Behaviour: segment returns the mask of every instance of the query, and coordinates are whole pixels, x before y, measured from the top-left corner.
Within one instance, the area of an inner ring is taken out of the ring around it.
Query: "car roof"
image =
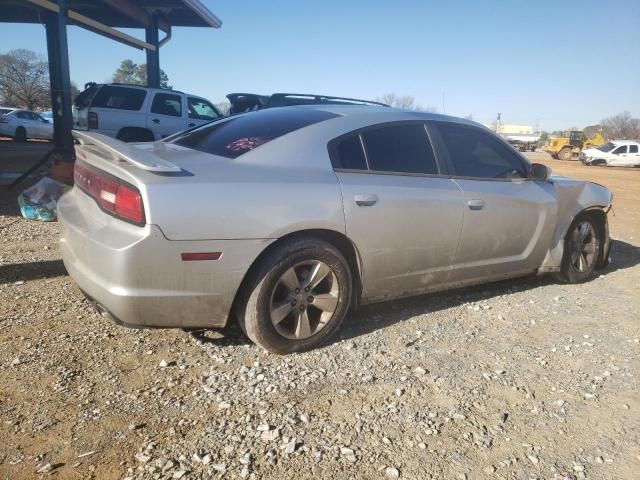
[[[399,114],[405,114],[408,119],[412,119],[430,121],[439,121],[456,123],[470,125],[487,129],[487,127],[477,122],[457,117],[436,113],[382,106],[360,105],[318,104],[320,105],[301,105],[282,107],[277,107],[280,109],[309,109],[327,111],[343,117],[390,116],[396,117]]]
[[[610,140],[610,142],[616,145],[636,145],[640,144],[638,141],[632,140]]]
[[[145,85],[133,84],[122,83],[112,82],[113,83],[96,84],[97,87],[106,86],[110,86],[131,88],[147,90],[154,91],[160,91],[166,93],[185,94],[184,92],[177,90],[169,88],[161,88],[149,87]]]

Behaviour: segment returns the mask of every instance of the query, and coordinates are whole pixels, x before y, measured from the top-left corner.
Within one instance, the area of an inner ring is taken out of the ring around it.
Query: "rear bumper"
[[[202,328],[221,327],[225,325],[237,290],[249,266],[267,244],[269,240],[229,240],[173,241],[167,240],[157,225],[137,227],[106,215],[79,189],[75,188],[59,200],[57,213],[61,223],[60,249],[66,269],[83,292],[119,323],[135,327],[163,327]],[[214,261],[182,261],[181,252],[222,252],[222,258]]]

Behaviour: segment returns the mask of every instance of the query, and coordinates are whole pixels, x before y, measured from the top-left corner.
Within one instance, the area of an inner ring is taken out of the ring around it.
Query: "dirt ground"
[[[637,479],[640,463],[640,169],[590,167],[557,161],[540,152],[529,156],[552,166],[554,173],[597,181],[613,190],[615,216],[610,215],[613,263],[592,280],[582,285],[559,285],[549,278],[529,278],[365,307],[346,320],[340,337],[331,345],[313,352],[283,357],[271,355],[246,342],[237,329],[200,337],[176,330],[132,330],[117,326],[93,312],[65,271],[57,249],[58,225],[30,222],[18,217],[14,192],[0,192],[0,478],[121,479],[163,478],[344,479]]]

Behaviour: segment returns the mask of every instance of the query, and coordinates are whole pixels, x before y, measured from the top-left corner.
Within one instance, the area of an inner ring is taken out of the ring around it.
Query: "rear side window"
[[[332,155],[332,159],[334,159],[334,167],[336,168],[362,170],[367,170],[367,166],[363,148],[361,143],[360,136],[356,134],[342,140],[334,147],[334,152]]]
[[[146,96],[146,91],[142,89],[111,86],[103,86],[95,96],[92,103],[92,107],[101,108],[110,108],[126,110],[140,110]]]
[[[213,122],[180,135],[170,142],[181,146],[204,152],[229,158],[235,158],[277,138],[302,128],[338,116],[333,113],[324,111],[298,108],[273,108],[245,114],[240,116]]]
[[[161,93],[157,93],[154,97],[151,109],[151,113],[178,117],[182,116],[182,105],[181,103],[182,99],[180,95]]]
[[[630,145],[629,148],[629,153],[638,153],[638,146],[636,145]]]
[[[423,123],[393,125],[364,131],[362,135],[370,170],[405,173],[438,174],[438,169],[434,154]]]
[[[488,134],[477,129],[457,126],[439,124],[438,128],[448,152],[457,176],[489,178],[526,178],[526,169],[520,158],[506,146]]]

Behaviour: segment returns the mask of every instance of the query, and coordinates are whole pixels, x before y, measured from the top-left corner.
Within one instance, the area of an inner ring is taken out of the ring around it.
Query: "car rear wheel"
[[[238,319],[242,328],[253,342],[273,353],[283,354],[310,350],[326,343],[338,330],[348,310],[352,291],[352,279],[349,266],[341,252],[332,245],[322,240],[313,238],[293,239],[282,244],[264,258],[248,282],[244,297],[239,303]]]
[[[26,142],[27,140],[26,130],[22,127],[18,127],[15,132],[15,136],[14,137],[17,142]]]
[[[572,223],[565,238],[564,247],[564,251],[561,268],[561,276],[564,281],[571,283],[578,283],[583,282],[592,276],[595,268],[602,243],[602,234],[598,225],[590,215],[584,213],[577,216]]]

